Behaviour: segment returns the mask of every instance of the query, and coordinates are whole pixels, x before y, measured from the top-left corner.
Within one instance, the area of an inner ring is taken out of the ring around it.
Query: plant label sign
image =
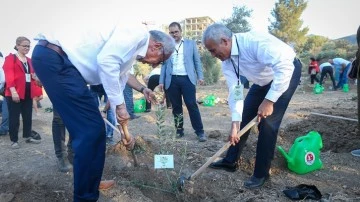
[[[174,168],[174,160],[173,155],[155,155],[154,160],[154,167],[155,169],[170,168]]]

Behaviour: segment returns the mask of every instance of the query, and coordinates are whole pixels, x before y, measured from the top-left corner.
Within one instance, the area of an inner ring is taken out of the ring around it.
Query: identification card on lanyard
[[[25,74],[26,82],[31,82],[31,75],[27,73]]]
[[[232,89],[232,93],[231,91],[232,96],[231,96],[234,100],[235,101],[244,100],[243,91],[243,85],[234,85]]]

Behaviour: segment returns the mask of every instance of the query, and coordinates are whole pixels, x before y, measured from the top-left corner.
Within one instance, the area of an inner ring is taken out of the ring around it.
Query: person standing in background
[[[3,67],[6,80],[6,85],[5,94],[7,101],[9,112],[9,131],[12,149],[16,149],[20,147],[18,143],[18,135],[20,123],[20,113],[23,121],[23,137],[26,143],[40,144],[41,140],[37,140],[31,137],[32,119],[32,111],[33,99],[35,95],[33,85],[37,85],[35,80],[33,67],[31,59],[26,56],[30,49],[30,40],[25,37],[21,36],[16,39],[16,46],[13,48],[17,51],[16,54],[11,54],[5,58],[5,62]]]
[[[198,138],[199,142],[205,142],[207,139],[203,126],[199,108],[196,101],[196,84],[204,85],[202,66],[196,43],[192,40],[184,39],[182,36],[182,30],[180,24],[176,22],[172,22],[169,26],[169,33],[175,40],[176,44],[176,48],[170,59],[166,60],[161,69],[159,84],[160,89],[165,89],[165,92],[170,99],[172,106],[172,113],[173,113],[177,136],[179,138],[184,137],[183,118],[183,114],[182,99],[184,101],[190,116],[191,124]]]

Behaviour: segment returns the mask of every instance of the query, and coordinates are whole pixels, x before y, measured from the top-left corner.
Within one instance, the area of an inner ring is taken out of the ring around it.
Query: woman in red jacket
[[[15,149],[20,147],[18,143],[19,119],[21,113],[23,121],[23,137],[26,143],[40,143],[40,140],[37,140],[31,137],[32,119],[32,104],[34,95],[33,88],[30,86],[34,85],[35,81],[33,77],[34,73],[30,58],[26,57],[26,55],[29,51],[30,47],[30,40],[25,37],[18,37],[16,40],[15,50],[17,50],[17,54],[9,54],[5,59],[3,68],[4,70],[6,83],[5,96],[6,97],[9,111],[9,129],[10,139],[12,143],[11,147]]]

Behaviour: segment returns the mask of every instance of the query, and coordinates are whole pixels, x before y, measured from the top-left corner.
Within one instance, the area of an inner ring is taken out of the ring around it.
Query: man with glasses
[[[152,65],[156,65],[169,58],[174,50],[175,44],[173,39],[168,35],[160,31],[154,30],[148,31],[143,25],[131,26],[126,24],[112,23],[114,19],[105,19],[100,17],[88,24],[63,22],[59,27],[51,32],[44,32],[34,37],[38,42],[34,49],[32,56],[33,65],[54,107],[61,117],[72,139],[72,147],[74,154],[73,164],[74,180],[74,201],[97,201],[99,196],[99,189],[107,189],[115,184],[112,180],[107,183],[100,183],[104,166],[105,154],[105,125],[97,104],[86,84],[94,85],[102,84],[108,97],[112,109],[119,124],[128,124],[129,116],[124,101],[123,90],[126,83],[136,90],[144,94],[149,102],[154,93],[144,86],[132,75],[127,75],[135,60]],[[132,149],[134,142],[133,140],[126,145],[127,149]]]
[[[203,129],[203,125],[199,109],[196,100],[196,87],[197,81],[201,86],[204,82],[203,79],[203,75],[201,62],[195,41],[182,38],[182,30],[180,24],[176,22],[174,22],[169,25],[169,33],[174,38],[176,43],[175,50],[171,56],[171,58],[165,61],[161,69],[161,73],[159,81],[159,86],[161,90],[165,87],[166,94],[170,99],[172,106],[172,112],[174,116],[175,126],[177,130],[177,137],[180,138],[184,136],[183,121],[183,116],[182,99],[183,99],[188,110],[192,126],[200,142],[205,142],[207,139]]]

